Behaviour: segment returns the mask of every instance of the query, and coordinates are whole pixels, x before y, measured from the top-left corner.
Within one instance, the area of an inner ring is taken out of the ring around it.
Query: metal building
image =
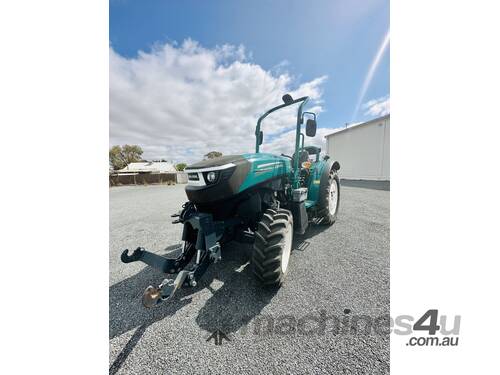
[[[340,175],[341,179],[354,180],[390,181],[390,115],[386,115],[366,122],[349,126],[326,136],[327,153],[341,164]]]

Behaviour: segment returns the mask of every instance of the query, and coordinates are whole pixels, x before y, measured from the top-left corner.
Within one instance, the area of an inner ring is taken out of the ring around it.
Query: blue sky
[[[348,122],[364,120],[383,113],[378,106],[371,110],[366,107],[365,103],[378,104],[389,100],[389,46],[381,52],[380,47],[389,31],[389,2],[381,0],[349,1],[315,1],[307,2],[274,0],[270,1],[158,1],[146,0],[140,1],[110,0],[110,44],[112,52],[125,62],[140,58],[139,51],[150,53],[154,46],[170,45],[179,46],[186,40],[194,40],[202,49],[211,50],[223,45],[244,46],[246,63],[257,65],[274,77],[286,72],[290,78],[289,87],[293,88],[327,75],[320,85],[321,94],[318,99],[321,109],[317,124],[324,128],[336,128]],[[365,80],[371,65],[373,76],[369,83]],[[380,57],[377,65],[373,71],[373,62],[378,52]],[[360,100],[360,92],[365,83],[366,94]],[[354,112],[359,99],[362,103],[358,111]],[[116,137],[116,141],[127,141],[126,137]]]

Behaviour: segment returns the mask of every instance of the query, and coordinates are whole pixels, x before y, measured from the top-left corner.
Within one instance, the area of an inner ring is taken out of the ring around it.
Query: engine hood
[[[230,163],[239,163],[247,160],[242,155],[226,155],[228,156],[223,156],[211,159],[203,160],[199,162],[190,165],[185,168],[186,172],[190,170],[202,169],[214,167],[220,167]]]
[[[195,203],[202,203],[218,201],[229,198],[258,185],[274,179],[279,178],[290,172],[291,165],[290,159],[270,154],[260,153],[253,154],[229,155],[201,161],[188,166],[185,171],[188,175],[188,183],[186,187],[186,193],[189,200]],[[209,173],[212,172],[211,177],[216,177],[211,182],[209,179]]]

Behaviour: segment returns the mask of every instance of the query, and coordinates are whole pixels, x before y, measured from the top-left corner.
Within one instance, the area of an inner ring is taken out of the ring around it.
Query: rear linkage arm
[[[127,249],[122,252],[121,259],[123,263],[128,263],[140,261],[165,273],[177,275],[175,279],[166,279],[157,287],[149,286],[145,291],[143,297],[143,303],[145,307],[152,307],[171,298],[181,286],[190,286],[194,287],[205,272],[210,264],[219,261],[221,257],[221,248],[219,242],[224,232],[225,222],[214,221],[211,214],[197,212],[192,203],[187,202],[180,213],[171,216],[180,218],[173,222],[184,224],[182,240],[186,241],[182,253],[176,258],[168,258],[158,255],[139,247],[129,256]],[[194,229],[196,233],[196,243],[187,242]],[[194,263],[188,271],[184,269],[191,261],[196,255]]]

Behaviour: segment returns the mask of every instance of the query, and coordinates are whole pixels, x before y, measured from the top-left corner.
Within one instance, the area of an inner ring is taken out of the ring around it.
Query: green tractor
[[[231,240],[254,243],[251,261],[255,277],[266,287],[277,288],[283,284],[288,270],[294,232],[303,235],[311,221],[329,226],[335,222],[339,206],[339,179],[337,175],[340,165],[326,156],[320,158],[321,149],[313,146],[304,146],[304,135],[301,131],[301,125],[305,122],[305,135],[312,137],[316,135],[316,114],[302,111],[309,98],[305,96],[295,100],[287,93],[282,99],[284,103],[269,110],[258,119],[255,132],[256,140],[255,153],[224,156],[195,163],[185,168],[188,178],[186,192],[188,200],[180,212],[171,216],[176,218],[173,222],[183,224],[182,240],[184,244],[179,256],[175,258],[166,258],[139,247],[131,254],[124,250],[120,259],[125,263],[141,261],[168,274],[178,274],[175,278],[166,278],[158,287],[150,286],[144,291],[143,304],[147,307],[152,307],[172,297],[178,288],[185,286],[195,287],[210,264],[221,260],[221,246]],[[261,153],[259,149],[263,141],[262,122],[270,113],[298,103],[295,144],[295,151],[292,156]]]

